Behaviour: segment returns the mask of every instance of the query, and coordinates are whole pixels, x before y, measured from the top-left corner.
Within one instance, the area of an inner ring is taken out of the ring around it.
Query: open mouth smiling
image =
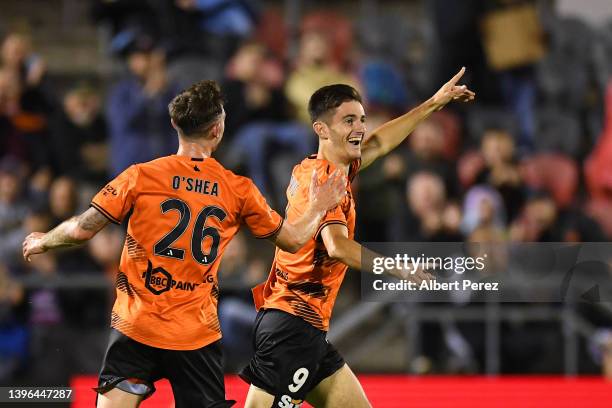
[[[363,138],[363,134],[362,133],[359,133],[352,135],[347,138],[348,143],[354,146],[358,146],[360,145]]]

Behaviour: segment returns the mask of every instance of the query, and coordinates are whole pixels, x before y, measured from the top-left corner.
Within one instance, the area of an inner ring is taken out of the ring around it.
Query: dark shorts
[[[174,396],[176,408],[191,407],[207,407],[212,408],[231,407],[235,401],[226,401],[220,341],[195,350],[167,350],[144,345],[124,335],[119,331],[112,329],[108,346],[99,378],[97,392],[103,394],[115,388],[134,394],[141,395],[146,398],[155,392],[154,382],[165,377],[169,380]]]
[[[254,344],[255,354],[249,365],[242,370],[239,374],[241,378],[259,388],[275,396],[273,407],[282,406],[298,406],[305,399],[307,394],[324,379],[332,375],[343,366],[345,362],[334,346],[329,343],[326,338],[326,332],[317,329],[300,318],[280,310],[269,309],[260,311],[257,316],[254,329]]]

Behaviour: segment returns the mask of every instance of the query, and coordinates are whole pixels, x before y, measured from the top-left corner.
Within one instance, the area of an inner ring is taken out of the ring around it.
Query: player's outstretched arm
[[[364,169],[378,158],[387,154],[402,142],[415,128],[419,123],[425,119],[435,111],[442,109],[445,105],[454,100],[466,102],[473,100],[475,97],[475,93],[471,91],[464,85],[456,85],[466,71],[464,66],[458,73],[445,84],[429,99],[409,112],[382,125],[378,128],[364,141],[362,148],[362,161],[360,169]]]
[[[319,183],[316,171],[313,170],[309,191],[309,203],[307,209],[301,217],[291,223],[285,222],[278,233],[273,239],[275,245],[287,252],[295,253],[307,243],[314,235],[327,211],[336,207],[346,195],[346,190],[347,180],[343,173],[336,171],[332,173],[324,183]]]
[[[348,237],[348,231],[346,226],[339,224],[332,224],[325,227],[321,232],[321,236],[329,256],[343,263],[353,269],[365,272],[371,272],[363,264],[363,255],[371,259],[382,256],[364,247],[360,244]],[[392,275],[402,279],[409,279],[419,283],[424,280],[429,280],[434,277],[421,269],[417,269],[416,273],[413,274],[406,270],[393,269],[388,271]]]
[[[91,207],[79,216],[73,217],[65,221],[52,230],[46,233],[34,232],[28,235],[23,242],[23,257],[29,262],[32,255],[43,253],[52,249],[80,245],[93,237],[98,232],[107,225],[110,221],[95,208]]]

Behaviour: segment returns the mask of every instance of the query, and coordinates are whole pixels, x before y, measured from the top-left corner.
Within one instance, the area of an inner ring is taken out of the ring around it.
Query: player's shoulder
[[[172,155],[170,156],[165,156],[157,158],[147,162],[140,163],[133,165],[139,170],[162,170],[171,167],[177,163],[176,156]]]
[[[336,168],[334,164],[324,159],[318,158],[316,154],[314,154],[307,157],[295,166],[292,174],[295,178],[299,179],[312,176],[312,171],[315,170],[320,180],[326,178],[329,174],[333,173]],[[351,179],[355,176],[359,169],[361,164],[361,159],[357,159],[352,161],[349,168],[349,175]]]
[[[323,177],[327,170],[327,161],[318,159],[316,155],[311,155],[302,160],[301,162],[295,165],[292,171],[291,178],[287,190],[287,196],[291,205],[296,205],[300,202],[306,200],[308,195],[308,190],[311,180],[313,171],[315,171],[319,178]]]
[[[324,174],[329,172],[330,168],[329,164],[326,160],[318,159],[316,153],[307,157],[295,166],[292,173],[293,177],[300,179],[306,177],[311,177],[313,170],[314,170],[320,175]]]
[[[226,182],[234,187],[244,186],[246,187],[254,183],[251,179],[245,176],[239,175],[230,170],[226,168],[220,163],[213,159],[212,165],[216,167],[217,170]]]

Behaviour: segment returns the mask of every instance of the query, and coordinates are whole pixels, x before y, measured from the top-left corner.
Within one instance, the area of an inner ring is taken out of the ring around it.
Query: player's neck
[[[179,143],[179,147],[177,152],[177,156],[182,156],[194,158],[210,158],[214,149],[212,145],[208,143],[204,142],[188,141],[181,140]]]
[[[344,170],[347,174],[350,166],[350,162],[346,162],[346,161],[341,159],[335,155],[331,152],[325,149],[323,146],[319,145],[317,156],[318,159],[323,159],[334,164],[335,166]]]

